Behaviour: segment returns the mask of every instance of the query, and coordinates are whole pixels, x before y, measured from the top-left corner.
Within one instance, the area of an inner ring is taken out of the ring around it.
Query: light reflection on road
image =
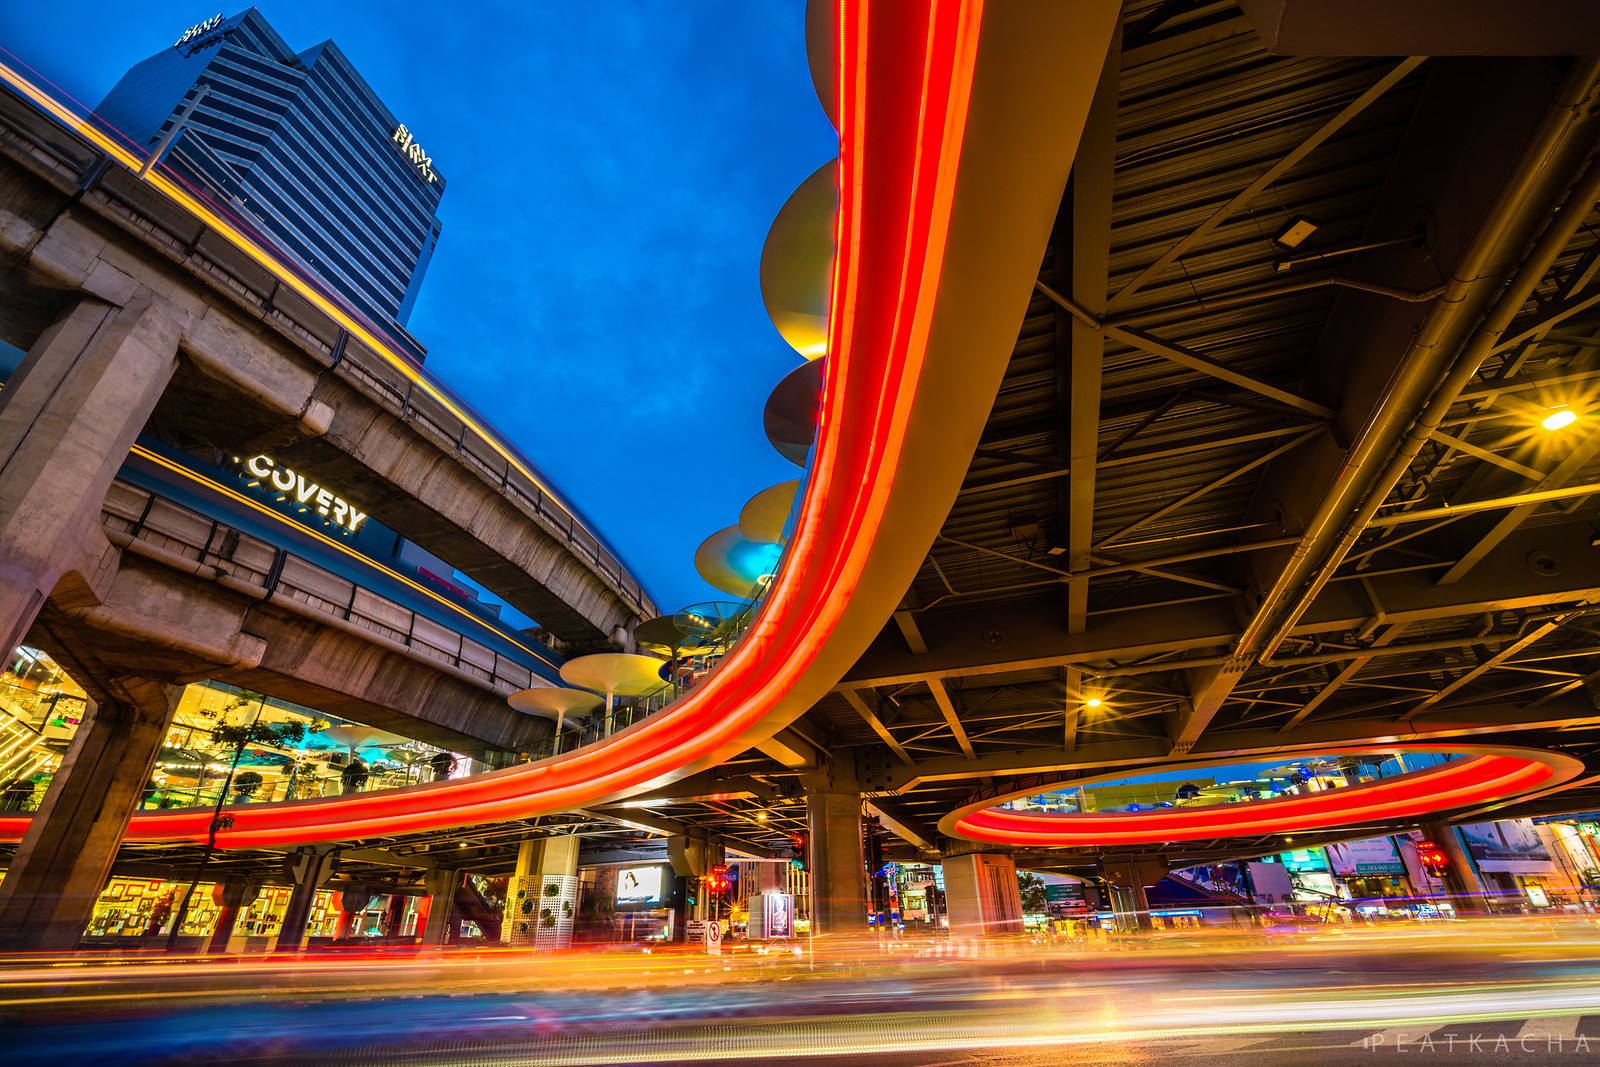
[[[877,1067],[944,1062],[1062,1062],[1139,1061],[1154,1044],[1220,1052],[1275,1035],[1338,1035],[1342,1047],[1373,1034],[1425,1033],[1442,1025],[1600,1016],[1600,928],[1590,921],[1527,919],[1348,929],[1274,937],[1222,931],[1063,945],[997,942],[959,946],[919,939],[803,953],[733,953],[719,959],[685,951],[598,950],[546,955],[497,950],[417,954],[181,960],[143,957],[11,958],[0,963],[0,1030],[16,1062],[134,1063],[248,1062],[618,1064],[733,1060],[859,1062]]]

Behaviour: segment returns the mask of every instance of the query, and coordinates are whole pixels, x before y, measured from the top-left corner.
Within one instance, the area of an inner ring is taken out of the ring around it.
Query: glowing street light
[[[1089,697],[1085,702],[1086,706],[1090,708],[1097,708],[1102,706],[1103,702],[1101,698],[1097,697]]]
[[[1541,421],[1541,425],[1548,431],[1556,431],[1572,424],[1577,418],[1577,414],[1570,409],[1565,408],[1552,412]]]

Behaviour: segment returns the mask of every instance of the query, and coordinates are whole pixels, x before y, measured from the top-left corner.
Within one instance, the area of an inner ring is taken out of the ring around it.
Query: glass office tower
[[[222,201],[378,325],[406,324],[441,229],[436,213],[446,183],[412,133],[386,107],[331,40],[296,54],[256,9],[238,15],[211,19],[187,30],[176,44],[131,68],[98,106],[98,118],[144,149],[163,147],[163,162]]]

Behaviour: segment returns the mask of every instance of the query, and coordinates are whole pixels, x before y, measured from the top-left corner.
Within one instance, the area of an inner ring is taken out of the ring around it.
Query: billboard
[[[1520,874],[1542,874],[1553,872],[1553,859],[1534,825],[1529,819],[1461,825],[1460,830],[1470,855],[1481,871]]]
[[[1088,915],[1089,909],[1083,883],[1073,882],[1062,884],[1050,884],[1046,886],[1046,900],[1049,911],[1062,917],[1082,917]]]
[[[1358,877],[1374,875],[1405,874],[1405,867],[1392,839],[1387,837],[1381,837],[1330,845],[1325,848],[1328,862],[1334,874],[1341,877]]]
[[[621,868],[617,874],[616,904],[620,907],[651,907],[659,905],[662,900],[662,877],[663,869],[660,865]]]
[[[762,896],[763,916],[763,932],[767,938],[788,938],[794,936],[793,919],[794,915],[793,898],[790,894],[770,893]]]

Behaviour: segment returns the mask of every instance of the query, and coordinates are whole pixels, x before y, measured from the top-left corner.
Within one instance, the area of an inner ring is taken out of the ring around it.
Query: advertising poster
[[[1047,905],[1052,914],[1067,918],[1080,918],[1086,916],[1089,910],[1083,883],[1067,883],[1046,885],[1046,897]]]
[[[1330,845],[1326,847],[1328,862],[1334,874],[1340,877],[1357,877],[1375,875],[1405,874],[1405,866],[1391,838],[1381,837]]]
[[[616,903],[620,906],[640,906],[657,904],[662,898],[662,867],[658,865],[624,868],[618,872]]]
[[[771,893],[762,896],[764,925],[763,930],[767,938],[788,938],[794,936],[793,923],[793,897],[788,894]]]
[[[1498,822],[1461,825],[1460,829],[1470,855],[1481,871],[1521,874],[1544,874],[1553,871],[1553,859],[1531,820],[1510,820]]]

